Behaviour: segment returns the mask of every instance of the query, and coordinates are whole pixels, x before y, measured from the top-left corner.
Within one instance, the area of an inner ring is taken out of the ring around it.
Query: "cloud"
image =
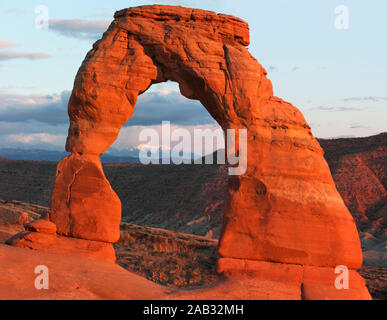
[[[294,66],[292,69],[293,72],[298,70],[301,68],[297,66]]]
[[[51,125],[46,123],[30,120],[32,121],[8,122],[0,121],[0,148],[27,148],[34,149],[57,150],[63,150],[67,136],[68,124]]]
[[[40,94],[24,95],[18,94],[0,93],[0,121],[9,122],[31,121],[32,120],[56,125],[57,124],[61,124],[68,123],[67,106],[70,95],[70,91],[64,91],[59,95],[46,95]]]
[[[272,72],[277,70],[277,67],[273,66],[270,65],[268,68],[268,72]]]
[[[57,149],[62,151],[67,133],[69,122],[67,111],[67,107],[71,91],[64,91],[60,94],[20,94],[0,91],[0,147],[13,148]],[[191,129],[196,128],[213,128],[219,127],[199,101],[187,99],[180,94],[177,84],[165,83],[163,85],[153,86],[150,90],[139,96],[137,104],[133,115],[121,131],[119,138],[112,150],[134,148],[140,144],[138,133],[144,128],[155,127],[160,128],[162,121],[170,121],[172,128],[182,127]],[[7,86],[8,89],[15,86]]]
[[[10,14],[23,14],[29,12],[25,9],[21,8],[9,8],[5,10],[4,9],[3,13]]]
[[[195,125],[214,124],[215,121],[200,102],[184,98],[180,93],[173,90],[163,88],[156,91],[147,92],[140,96],[136,105],[134,113],[125,126],[140,126],[159,125],[164,121],[169,121],[174,124],[183,125]],[[13,94],[0,92],[0,121],[13,122],[33,120],[50,124],[59,124],[68,123],[67,107],[70,95],[70,91],[63,91],[60,95],[56,94]]]
[[[6,85],[8,86],[4,86],[0,87],[0,90],[10,90],[15,89],[18,87],[14,85]],[[1,100],[0,102],[1,104]]]
[[[323,139],[342,139],[353,138],[357,136],[350,134],[345,134],[347,135],[343,135],[331,136]]]
[[[4,86],[0,87],[0,93],[1,91],[17,89],[30,90],[35,90],[38,88],[35,86],[26,86],[10,85],[6,85],[8,86]],[[0,106],[2,102],[0,100]]]
[[[53,31],[63,36],[81,39],[96,39],[101,36],[103,32],[107,29],[111,21],[109,20],[96,20],[74,19],[49,19],[49,30]]]
[[[111,18],[114,16],[110,13],[106,12],[101,12],[97,13],[87,16],[89,18]]]
[[[8,48],[15,47],[16,45],[15,43],[11,41],[1,40],[0,41],[0,48]]]
[[[20,52],[4,51],[0,51],[0,61],[23,58],[31,60],[37,60],[51,58],[52,56],[48,54],[42,53],[30,53]]]
[[[204,107],[199,101],[187,99],[180,94],[180,92],[164,88],[159,90],[146,92],[142,95],[140,95],[133,114],[127,124],[133,126],[148,125],[159,125],[163,121],[169,121],[174,124],[185,125],[193,125],[214,124],[215,121]]]
[[[387,101],[387,97],[380,97],[374,96],[371,96],[367,97],[352,97],[343,99],[343,101],[348,102],[376,102]]]
[[[56,145],[58,144],[63,145],[65,140],[66,140],[66,135],[62,134],[56,134],[58,135],[46,133],[34,133],[32,134],[11,134],[7,136],[7,140],[10,142],[15,143],[15,142],[23,145],[34,145],[47,144]]]
[[[350,128],[353,129],[364,129],[369,127],[363,125],[359,123],[352,123],[351,125],[350,123]]]
[[[327,106],[319,106],[310,110],[314,110],[325,111],[339,112],[356,111],[362,111],[370,108],[368,107],[359,108],[351,107],[345,107]]]

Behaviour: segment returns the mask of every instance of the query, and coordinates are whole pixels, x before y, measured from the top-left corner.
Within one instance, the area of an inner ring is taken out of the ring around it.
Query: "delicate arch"
[[[166,6],[145,6],[118,11],[112,24],[87,55],[76,77],[69,105],[70,125],[66,148],[73,155],[61,161],[53,194],[51,221],[55,222],[59,233],[85,239],[112,242],[117,241],[121,205],[105,179],[98,157],[115,141],[121,127],[131,116],[138,96],[154,83],[170,80],[179,82],[181,93],[187,98],[199,100],[223,128],[248,128],[248,168],[244,175],[231,177],[229,184],[221,238],[219,244],[219,255],[239,262],[245,259],[328,267],[344,265],[354,269],[360,267],[362,259],[359,237],[353,220],[336,189],[321,149],[304,118],[297,108],[273,95],[271,82],[266,78],[266,71],[249,53],[246,47],[249,43],[249,31],[247,23],[237,18],[201,10]],[[87,179],[95,184],[91,187],[84,184]]]

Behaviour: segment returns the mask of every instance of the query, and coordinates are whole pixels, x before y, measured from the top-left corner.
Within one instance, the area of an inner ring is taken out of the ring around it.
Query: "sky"
[[[301,110],[316,137],[323,138],[367,136],[386,131],[387,103],[387,0],[340,0],[335,1],[285,0],[262,1],[257,0],[135,1],[70,0],[64,1],[0,0],[0,18],[3,24],[0,33],[0,148],[21,148],[63,150],[68,127],[67,105],[77,70],[94,42],[100,38],[111,21],[115,11],[128,7],[149,4],[166,4],[205,9],[240,17],[249,23],[251,35],[249,50],[267,70],[274,89],[274,94],[290,102]],[[144,128],[158,128],[163,120],[170,120],[174,128],[217,128],[217,124],[200,103],[182,97],[175,83],[169,82],[152,86],[148,91],[139,97],[134,114],[122,130],[118,139],[109,151],[132,149],[139,145],[138,134]],[[38,11],[41,5],[48,9],[48,29],[38,29],[34,22],[44,11]]]

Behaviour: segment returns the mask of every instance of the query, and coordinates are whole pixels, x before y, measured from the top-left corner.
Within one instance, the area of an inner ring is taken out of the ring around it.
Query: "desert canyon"
[[[354,194],[344,187],[339,194],[340,179],[350,180],[353,172],[338,169],[343,161],[361,163],[364,171],[383,181],[378,188],[379,199],[385,199],[385,179],[376,173],[384,164],[382,155],[380,163],[364,154],[355,158],[345,158],[345,145],[335,148],[343,153],[325,159],[323,148],[329,153],[330,143],[316,140],[301,112],[289,103],[273,95],[272,85],[265,70],[249,52],[249,25],[239,18],[202,10],[171,6],[154,5],[131,8],[118,11],[108,29],[87,55],[76,76],[69,106],[70,127],[65,148],[72,154],[61,160],[57,167],[50,208],[6,203],[9,220],[6,224],[14,227],[1,234],[0,255],[2,273],[0,277],[0,299],[301,299],[308,300],[331,299],[371,299],[364,279],[357,271],[362,267],[363,257],[358,228],[371,229],[385,225],[384,207],[375,200],[372,204],[352,201],[351,213],[363,205],[375,206],[377,219],[369,219],[365,213],[356,217],[357,226],[341,195]],[[209,237],[173,234],[157,229],[148,229],[123,223],[121,202],[105,175],[109,167],[103,167],[99,158],[116,139],[121,128],[132,115],[138,97],[152,85],[169,80],[178,82],[182,96],[200,101],[223,129],[247,129],[247,170],[244,174],[226,177],[222,166],[216,168],[225,188],[224,214],[217,216],[218,222],[207,236],[219,237],[218,241]],[[207,257],[213,271],[208,275],[213,281],[191,288],[177,288],[154,283],[119,266],[115,262],[123,264],[125,247],[140,245],[144,235],[152,237],[154,251],[170,246],[172,251],[197,251]],[[32,269],[43,262],[51,269],[51,290],[35,292]],[[335,286],[336,266],[346,266],[349,270],[349,289],[339,291]],[[177,239],[173,244],[168,242],[169,236]]]

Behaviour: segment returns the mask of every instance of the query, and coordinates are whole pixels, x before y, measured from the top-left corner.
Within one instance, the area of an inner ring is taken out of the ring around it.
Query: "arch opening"
[[[167,138],[171,140],[174,132],[185,130],[189,135],[190,141],[185,153],[178,156],[187,160],[180,166],[174,162],[173,149],[184,141],[177,135],[178,140],[174,141],[168,146],[171,151],[171,166],[160,167],[163,163],[161,149],[158,155],[160,160],[146,165],[140,163],[118,165],[104,163],[104,172],[113,189],[121,199],[122,207],[122,221],[146,226],[162,228],[170,230],[218,239],[220,234],[221,222],[225,205],[228,176],[225,164],[216,165],[216,157],[213,165],[199,164],[193,164],[194,160],[203,158],[209,153],[213,153],[219,149],[224,150],[224,138],[218,134],[223,131],[199,101],[187,99],[180,94],[178,84],[173,82],[152,85],[139,97],[132,116],[122,128],[117,140],[105,153],[110,155],[109,162],[115,154],[121,162],[130,157],[139,157],[139,149],[150,147],[159,148],[166,145],[162,143],[162,121],[170,121],[171,136]],[[160,139],[157,146],[149,146],[143,141],[139,141],[140,131],[153,129],[159,135]],[[200,141],[196,141],[194,132],[201,131],[208,134]],[[208,140],[212,143],[210,150],[205,150]],[[194,153],[200,149],[201,153]]]
[[[178,84],[171,81],[151,85],[147,90],[140,95],[137,101],[132,114],[127,122],[122,126],[116,141],[110,146],[106,153],[111,155],[116,154],[123,156],[132,156],[136,157],[140,147],[146,147],[146,141],[140,139],[141,133],[144,129],[149,128],[156,131],[158,136],[157,145],[151,145],[150,148],[157,148],[161,149],[167,146],[171,150],[178,144],[187,143],[183,146],[187,157],[194,159],[202,157],[219,149],[224,149],[224,136],[219,134],[222,129],[213,117],[209,114],[207,109],[197,99],[188,99],[183,96],[179,90]],[[163,140],[168,140],[163,143],[162,131],[163,123],[170,126],[168,130],[169,135]],[[205,135],[202,141],[194,141],[195,137],[195,131],[203,131]],[[210,147],[206,148],[208,144],[207,138],[212,141]],[[211,135],[215,136],[211,140]],[[200,144],[204,144],[202,149]]]

